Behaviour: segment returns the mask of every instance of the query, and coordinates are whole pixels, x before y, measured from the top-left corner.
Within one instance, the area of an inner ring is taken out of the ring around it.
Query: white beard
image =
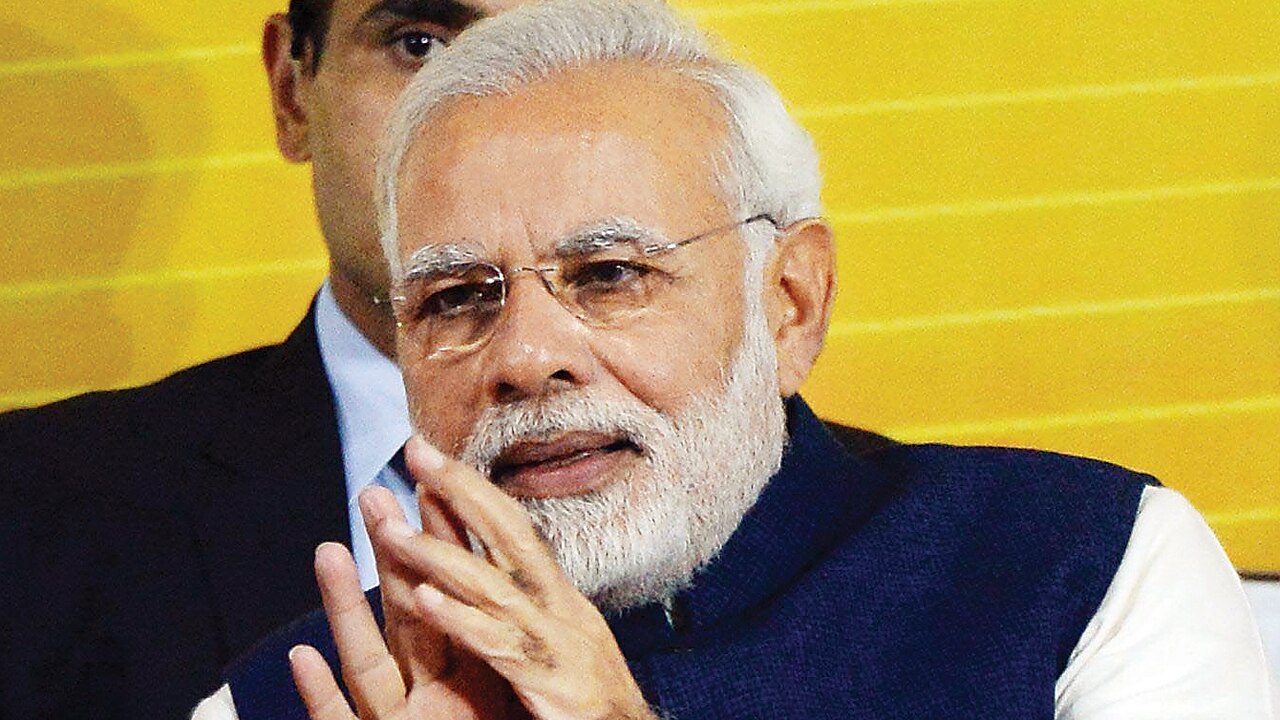
[[[644,461],[638,469],[596,491],[575,496],[521,500],[573,584],[604,611],[616,611],[668,598],[691,582],[696,572],[718,554],[779,466],[786,440],[785,415],[778,388],[776,355],[760,302],[748,301],[743,336],[719,390],[693,397],[687,408],[669,417],[639,402],[600,398],[585,390],[487,410],[476,425],[461,454],[461,460],[488,475],[494,460],[515,441],[575,430],[622,434],[640,447]],[[748,281],[747,298],[760,297]]]

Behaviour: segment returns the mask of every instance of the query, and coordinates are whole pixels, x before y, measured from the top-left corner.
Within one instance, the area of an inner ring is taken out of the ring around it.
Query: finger
[[[447,639],[430,624],[425,622],[413,609],[412,589],[425,579],[423,574],[402,562],[394,549],[388,547],[382,524],[370,534],[377,562],[382,605],[384,613],[386,639],[392,655],[400,669],[406,686],[433,680],[437,675],[447,672],[450,661]],[[407,528],[401,521],[394,521],[397,526]]]
[[[509,573],[500,570],[476,555],[454,544],[441,541],[424,534],[416,534],[406,525],[393,520],[381,525],[377,542],[404,567],[408,569],[407,575],[417,579],[413,586],[425,580],[462,602],[475,607],[495,617],[516,622],[524,626],[533,626],[540,611],[540,601],[536,598]],[[412,597],[406,601],[403,593],[397,591],[396,598],[411,610],[414,604]]]
[[[394,522],[397,528],[407,528],[404,513],[393,493],[389,489],[379,486],[369,486],[358,494],[358,504],[370,539],[379,578],[380,589],[385,609],[389,595],[394,595],[397,589],[403,587],[406,596],[421,579],[407,577],[407,570],[386,547],[384,527],[389,522]],[[389,615],[386,622],[392,622]]]
[[[495,565],[508,572],[516,574],[524,585],[539,594],[548,597],[569,587],[557,562],[536,530],[528,513],[516,500],[479,475],[474,469],[449,459],[419,436],[415,436],[406,443],[406,463],[418,482],[421,494],[429,494],[437,498],[477,537],[490,553]]]
[[[417,497],[420,518],[423,529],[442,540],[465,546],[465,531],[459,521],[450,515],[441,503],[428,493],[418,492]],[[359,492],[359,506],[367,528],[372,529],[387,519],[392,518],[407,520],[398,501],[390,490],[382,486],[372,485]]]
[[[359,507],[367,528],[373,528],[388,519],[393,518],[403,521],[406,519],[403,510],[395,496],[388,488],[376,485],[370,485],[359,492],[357,497]]]
[[[437,588],[424,584],[414,590],[420,613],[444,632],[472,657],[480,659],[507,681],[529,714],[520,713],[520,717],[576,717],[653,718],[643,694],[601,617],[596,613],[603,635],[579,633],[561,623],[555,627],[525,628],[497,620],[443,593]]]
[[[316,551],[316,573],[324,607],[338,651],[343,677],[356,703],[358,713],[363,717],[388,717],[403,708],[406,690],[398,667],[387,649],[359,582],[354,562],[346,548],[336,543],[324,543]]]
[[[358,503],[370,540],[378,575],[384,611],[388,608],[388,600],[402,588],[406,597],[420,580],[406,577],[406,568],[387,549],[383,540],[385,522],[394,521],[397,527],[406,527],[404,513],[393,493],[389,489],[378,486],[370,486],[359,492]],[[390,613],[384,613],[388,631],[394,619]]]
[[[288,656],[293,678],[308,714],[310,720],[359,720],[351,711],[345,698],[342,694],[331,670],[321,654],[310,646],[300,645],[293,648]]]
[[[496,619],[477,609],[448,596],[429,584],[422,584],[414,590],[416,606],[419,611],[453,640],[476,656],[482,659],[501,675],[518,687],[530,671],[552,671],[557,664],[551,644],[540,640],[541,635],[507,622]]]
[[[466,531],[460,520],[453,516],[442,503],[423,486],[419,484],[417,488],[417,496],[419,511],[423,529],[435,537],[443,541],[452,543],[464,548],[469,547],[466,537]]]
[[[404,684],[408,687],[415,682],[430,680],[447,666],[447,648],[443,636],[421,620],[416,613],[404,609],[411,604],[411,589],[423,579],[418,577],[410,577],[409,571],[388,552],[384,543],[379,541],[382,527],[390,520],[404,527],[405,516],[399,502],[389,489],[378,486],[371,486],[361,491],[358,497],[359,506],[369,535],[378,573],[384,618],[384,632],[390,652],[400,670]]]

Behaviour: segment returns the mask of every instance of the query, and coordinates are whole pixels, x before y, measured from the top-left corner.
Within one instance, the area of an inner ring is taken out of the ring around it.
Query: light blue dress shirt
[[[398,367],[363,336],[339,308],[327,280],[317,296],[315,318],[320,354],[334,395],[346,484],[348,512],[352,538],[352,548],[362,587],[366,590],[378,584],[372,549],[357,502],[358,492],[372,484],[383,485],[394,493],[411,524],[421,528],[413,485],[387,464],[411,435],[404,387]]]

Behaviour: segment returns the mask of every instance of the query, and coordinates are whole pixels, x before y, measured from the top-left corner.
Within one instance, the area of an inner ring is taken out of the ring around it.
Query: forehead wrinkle
[[[628,216],[614,216],[591,223],[576,230],[556,243],[555,256],[562,257],[587,254],[610,249],[620,244],[636,244],[645,245],[661,240],[661,234]]]

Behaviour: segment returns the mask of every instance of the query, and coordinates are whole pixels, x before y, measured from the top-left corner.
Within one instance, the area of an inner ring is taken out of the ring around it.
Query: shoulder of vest
[[[987,446],[963,446],[940,444],[902,444],[885,448],[862,457],[899,482],[983,482],[996,484],[1004,490],[1016,493],[1055,490],[1061,492],[1095,492],[1110,486],[1159,486],[1160,482],[1153,476],[1102,460],[1042,450]]]

